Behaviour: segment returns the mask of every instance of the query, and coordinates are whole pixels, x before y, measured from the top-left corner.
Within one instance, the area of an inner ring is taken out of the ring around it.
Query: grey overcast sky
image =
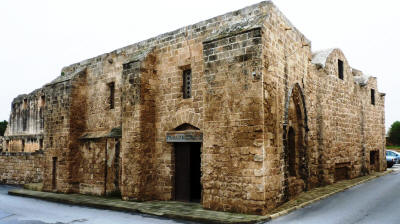
[[[13,98],[22,93],[28,93],[57,77],[63,67],[163,33],[259,2],[261,0],[203,0],[199,1],[181,0],[155,1],[111,0],[0,0],[0,120],[8,120]],[[400,120],[400,107],[398,98],[400,94],[400,77],[399,73],[400,55],[400,3],[395,0],[300,0],[274,0],[275,4],[287,17],[312,43],[313,51],[321,49],[337,47],[341,48],[352,67],[359,69],[370,75],[378,77],[378,91],[386,93],[386,128],[396,120]]]

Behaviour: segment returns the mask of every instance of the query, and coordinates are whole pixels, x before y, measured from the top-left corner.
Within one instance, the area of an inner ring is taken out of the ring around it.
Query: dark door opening
[[[115,192],[119,194],[120,197],[120,143],[118,140],[115,146],[115,156],[114,160],[115,168],[114,178]]]
[[[175,143],[175,200],[182,201],[201,202],[201,193],[202,189],[201,182],[201,143]]]
[[[52,168],[52,188],[55,189],[56,189],[56,182],[57,166],[57,157],[53,157],[52,163],[53,161]]]
[[[370,166],[371,170],[375,171],[379,171],[378,156],[378,151],[370,151]]]

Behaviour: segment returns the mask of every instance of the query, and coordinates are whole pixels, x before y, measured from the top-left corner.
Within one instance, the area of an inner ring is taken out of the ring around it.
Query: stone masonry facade
[[[13,153],[5,152],[0,152],[0,184],[18,184],[37,183],[42,182],[43,170],[43,152],[28,153],[30,152],[17,152]]]
[[[178,200],[199,202],[206,209],[254,214],[264,214],[302,192],[316,187],[386,169],[385,155],[384,94],[378,91],[376,78],[367,76],[362,72],[351,67],[340,49],[331,49],[315,52],[311,52],[311,42],[291,24],[272,2],[266,1],[161,35],[63,68],[59,77],[29,95],[21,95],[13,101],[9,125],[5,137],[5,155],[0,155],[0,165],[1,177],[14,177],[16,172],[28,173],[32,170],[15,168],[25,163],[44,174],[29,181],[43,181],[43,191],[103,195],[118,195],[125,200]],[[35,153],[41,153],[38,164],[17,153]]]

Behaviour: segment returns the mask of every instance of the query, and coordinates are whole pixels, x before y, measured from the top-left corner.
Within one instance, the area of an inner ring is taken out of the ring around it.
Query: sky
[[[12,101],[19,94],[28,93],[44,85],[57,77],[63,67],[176,29],[260,2],[260,0],[211,0],[191,1],[167,0],[169,1],[97,0],[0,0],[0,120],[8,120]],[[333,1],[309,0],[275,0],[274,3],[286,16],[312,43],[312,51],[329,48],[340,48],[344,53],[351,66],[378,78],[378,91],[386,93],[386,129],[394,122],[400,119],[400,104],[397,98],[400,94],[400,78],[398,66],[400,62],[400,3],[395,0],[337,0]]]

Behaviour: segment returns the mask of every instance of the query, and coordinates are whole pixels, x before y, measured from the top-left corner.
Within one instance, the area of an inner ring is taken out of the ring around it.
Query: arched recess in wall
[[[201,130],[203,127],[201,120],[200,115],[191,111],[182,111],[170,116],[166,119],[164,121],[162,124],[163,126],[165,131],[173,131],[178,127],[186,123],[191,125]]]
[[[308,127],[307,114],[304,95],[300,86],[297,82],[288,92],[285,101],[283,132],[283,143],[284,149],[283,151],[285,160],[284,169],[285,180],[284,193],[286,200],[293,196],[294,192],[298,192],[298,188],[301,187],[303,192],[308,189],[308,181],[309,173],[308,164],[307,139]],[[294,179],[303,180],[303,186],[291,186],[292,182],[288,179]]]

